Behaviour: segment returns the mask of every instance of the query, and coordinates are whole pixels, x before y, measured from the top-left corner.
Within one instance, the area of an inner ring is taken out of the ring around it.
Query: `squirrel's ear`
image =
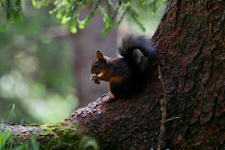
[[[103,59],[103,54],[99,51],[97,51],[97,56],[99,59]]]

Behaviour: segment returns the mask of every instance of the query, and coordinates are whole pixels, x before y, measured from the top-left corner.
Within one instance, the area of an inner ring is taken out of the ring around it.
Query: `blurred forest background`
[[[12,108],[12,104],[15,104],[15,108],[9,122],[14,123],[23,124],[38,123],[43,124],[54,121],[58,121],[66,117],[78,108],[86,106],[89,102],[93,101],[108,91],[108,84],[103,82],[98,86],[93,84],[90,80],[90,66],[92,61],[95,57],[97,50],[102,50],[104,54],[112,57],[116,57],[116,48],[124,35],[131,34],[144,34],[149,37],[153,35],[162,16],[166,7],[166,3],[161,2],[156,13],[152,15],[151,10],[146,12],[140,11],[140,19],[147,29],[145,33],[141,33],[140,29],[128,19],[125,19],[117,31],[113,30],[106,35],[102,35],[101,31],[104,26],[104,23],[100,14],[96,15],[85,29],[79,31],[74,35],[70,33],[70,28],[65,25],[61,25],[60,20],[56,19],[55,15],[48,14],[52,10],[53,6],[46,7],[39,10],[34,8],[30,1],[23,1],[23,20],[19,28],[14,24],[8,24],[4,32],[0,32],[0,116],[2,124],[8,116]],[[3,12],[0,6],[0,25],[5,24],[5,20]]]

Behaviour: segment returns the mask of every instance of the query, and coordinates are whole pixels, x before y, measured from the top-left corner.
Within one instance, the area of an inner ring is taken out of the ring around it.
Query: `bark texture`
[[[152,92],[156,93],[154,88],[147,90],[141,95],[132,99],[120,99],[115,102],[111,103],[105,103],[101,98],[94,102],[90,103],[87,107],[79,109],[72,115],[70,119],[65,120],[69,122],[74,122],[78,123],[78,126],[84,135],[92,136],[96,138],[99,144],[101,149],[113,150],[118,149],[148,149],[156,147],[157,143],[157,136],[160,126],[160,116],[159,101],[154,98],[151,98]]]
[[[159,49],[161,53],[161,66],[167,87],[170,92],[168,95],[169,102],[168,109],[168,118],[174,116],[179,116],[179,120],[166,123],[167,129],[165,138],[167,146],[176,149],[184,148],[191,149],[213,149],[225,147],[225,82],[225,1],[206,1],[170,0],[165,14],[155,34],[154,39],[157,43]]]
[[[163,149],[167,148],[174,149],[221,149],[225,147],[225,1],[220,0],[214,1],[204,1],[196,0],[192,1],[186,0],[169,0],[167,9],[157,30],[153,39],[160,52],[160,64],[165,82],[168,92],[167,119],[174,117],[179,117],[179,119],[173,120],[166,122],[166,128],[164,136],[164,144]],[[95,137],[100,145],[100,149],[105,149],[109,150],[122,149],[138,150],[156,148],[160,125],[161,112],[159,106],[159,101],[163,96],[162,87],[160,82],[157,78],[157,71],[156,69],[146,89],[142,94],[130,99],[120,99],[111,103],[104,103],[101,98],[91,103],[86,107],[79,109],[64,120],[63,126],[60,131],[53,131],[47,139],[51,137],[58,136],[63,132],[64,127],[68,130],[72,124],[77,124],[78,129],[83,135],[87,135]],[[43,127],[39,126],[38,135],[43,131]],[[74,137],[79,139],[81,135]],[[39,141],[43,143],[44,139]]]

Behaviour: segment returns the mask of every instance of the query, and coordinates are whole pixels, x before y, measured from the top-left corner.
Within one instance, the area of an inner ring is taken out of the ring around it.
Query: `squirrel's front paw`
[[[90,80],[93,81],[95,82],[93,83],[100,84],[100,79],[99,79],[97,74],[92,74]]]

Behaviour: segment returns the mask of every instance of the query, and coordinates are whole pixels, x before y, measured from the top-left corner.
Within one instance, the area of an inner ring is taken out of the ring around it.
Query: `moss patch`
[[[48,124],[39,126],[43,128],[43,132],[38,135],[36,139],[42,144],[43,144],[44,148],[51,149],[65,149],[78,148],[79,144],[80,141],[83,136],[82,135],[77,129],[77,124],[75,123],[69,124],[69,123],[65,121],[62,121],[58,122],[54,122],[56,123],[51,122]]]

